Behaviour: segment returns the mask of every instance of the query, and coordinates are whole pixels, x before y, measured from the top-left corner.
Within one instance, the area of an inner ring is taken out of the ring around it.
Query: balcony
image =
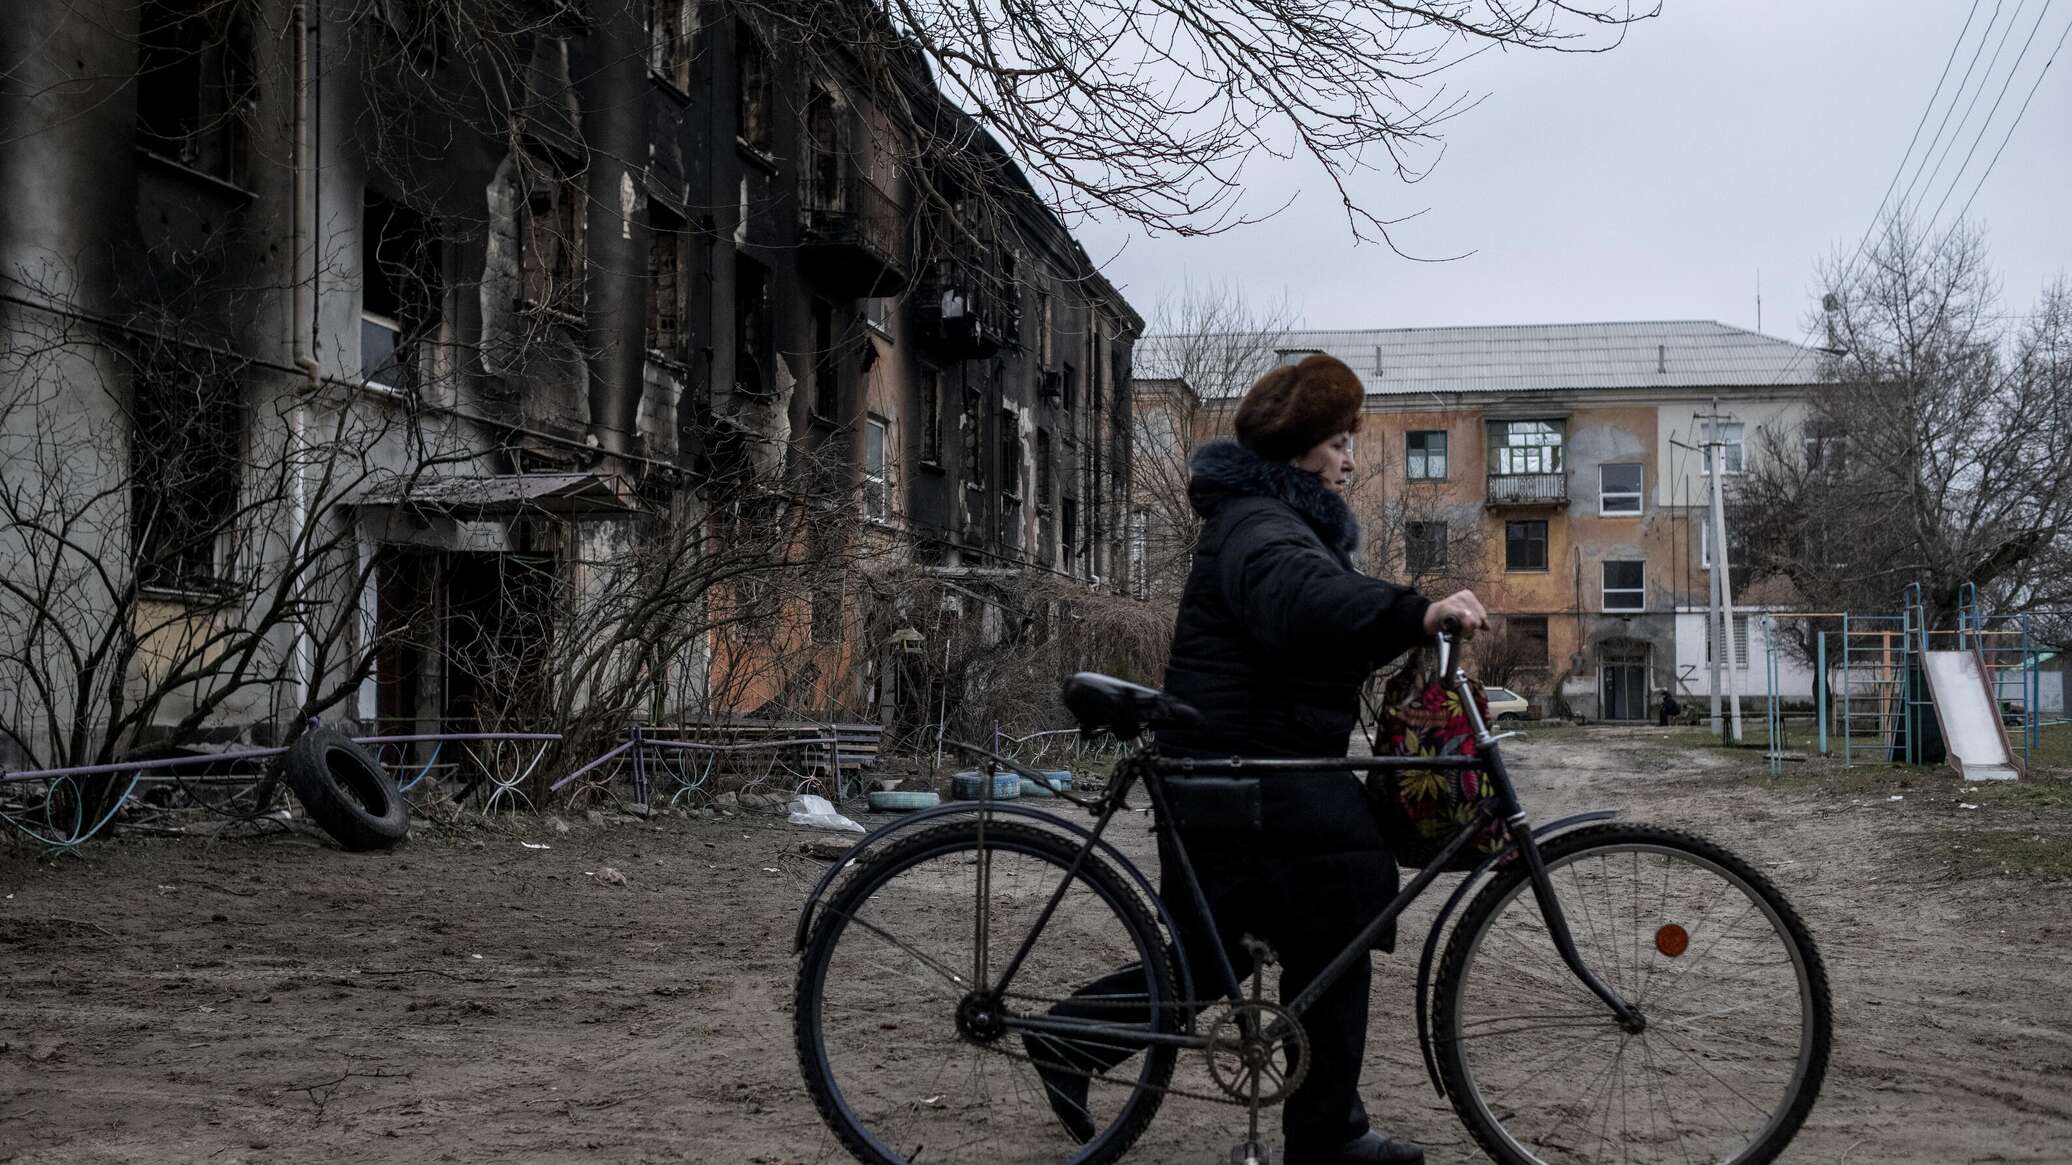
[[[1011,286],[999,287],[999,280],[969,269],[940,270],[920,286],[913,304],[923,340],[947,359],[980,359],[994,355],[1018,337],[1020,326],[1019,301]]]
[[[904,224],[898,204],[850,165],[813,165],[801,189],[801,258],[817,284],[836,297],[874,298],[901,294],[910,284]]]
[[[1486,507],[1561,507],[1567,504],[1566,474],[1562,472],[1544,473],[1492,474],[1487,476]]]

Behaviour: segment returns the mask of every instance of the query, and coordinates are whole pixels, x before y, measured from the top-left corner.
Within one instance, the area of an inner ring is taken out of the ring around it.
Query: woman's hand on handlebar
[[[1428,605],[1424,618],[1424,628],[1427,634],[1437,634],[1443,629],[1467,639],[1488,626],[1488,615],[1483,605],[1470,590],[1462,590]]]

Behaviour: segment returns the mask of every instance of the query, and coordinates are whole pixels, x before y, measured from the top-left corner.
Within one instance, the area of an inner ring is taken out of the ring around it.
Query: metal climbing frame
[[[1836,636],[1838,640],[1823,643],[1823,653],[1828,661],[1840,661],[1829,697],[1839,714],[1844,765],[1855,763],[1857,753],[1871,747],[1864,738],[1874,743],[1879,761],[1892,759],[1893,740],[1902,740],[1910,752],[1913,745],[1911,710],[1904,693],[1911,619],[1906,615],[1863,615],[1844,613],[1840,632],[1823,632],[1823,636]]]

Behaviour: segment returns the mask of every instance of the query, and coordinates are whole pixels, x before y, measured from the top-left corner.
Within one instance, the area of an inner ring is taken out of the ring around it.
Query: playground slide
[[[1930,651],[1923,653],[1923,670],[1947,747],[1949,763],[1967,780],[2004,780],[2019,777],[2019,768],[2008,742],[1992,688],[1975,651]]]

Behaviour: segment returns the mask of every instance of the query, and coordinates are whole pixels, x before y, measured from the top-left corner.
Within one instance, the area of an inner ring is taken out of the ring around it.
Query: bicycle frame
[[[1581,961],[1535,836],[1501,756],[1500,739],[1482,719],[1464,671],[1447,665],[1449,643],[1442,638],[1440,671],[1460,695],[1474,730],[1479,755],[1472,757],[1417,757],[1229,759],[1165,758],[1148,749],[1124,759],[1113,785],[1098,805],[1098,819],[1066,874],[995,981],[988,981],[982,954],[977,972],[977,991],[1001,999],[1087,858],[1137,783],[1142,782],[1160,822],[1174,820],[1164,782],[1167,777],[1244,775],[1253,773],[1322,774],[1403,769],[1480,769],[1496,793],[1415,877],[1365,926],[1285,1008],[1298,1020],[1429,886],[1479,831],[1500,820],[1509,844],[1490,864],[1515,854],[1524,861],[1536,901],[1558,953],[1569,970],[1604,1003],[1628,1032],[1644,1031],[1646,1020]],[[1204,1048],[1209,1040],[1197,1030],[1193,1014],[1208,1000],[1188,998],[1181,1003],[1187,1014],[1187,1031],[1173,1034],[1052,1015],[1003,1017],[1006,1029],[1059,1037]],[[1197,918],[1204,921],[1225,998],[1240,998],[1245,994],[1182,838],[1174,832],[1173,852]],[[978,935],[986,934],[988,903],[980,893]]]

